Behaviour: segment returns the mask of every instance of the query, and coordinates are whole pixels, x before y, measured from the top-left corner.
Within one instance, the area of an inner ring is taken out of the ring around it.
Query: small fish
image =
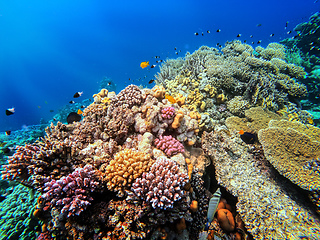
[[[69,124],[75,122],[79,122],[81,120],[81,116],[75,112],[71,112],[67,117],[67,123]]]
[[[240,137],[243,141],[244,142],[247,144],[252,144],[256,141],[257,137],[255,134],[249,132],[245,132],[242,130],[239,131]]]
[[[175,50],[177,50],[176,46],[174,49]]]
[[[68,102],[71,104],[73,104],[76,103],[72,100]]]
[[[261,40],[259,40],[258,39],[257,44],[260,44],[261,42]]]
[[[235,37],[241,37],[241,34],[239,34]]]
[[[270,33],[270,37],[273,37],[274,36],[273,32],[271,35]]]
[[[221,44],[217,43],[216,46],[219,46]]]
[[[165,99],[166,99],[171,103],[173,104],[176,103],[176,100],[174,99],[175,98],[170,95],[165,94]]]
[[[288,20],[285,25],[285,30],[288,26],[288,22],[289,24]]]
[[[73,97],[76,98],[80,97],[83,93],[84,92],[76,92]]]
[[[260,23],[255,26],[260,27],[263,25]]]
[[[107,84],[109,87],[112,83],[113,82],[108,82]]]
[[[217,33],[221,32],[221,29],[217,29],[216,32],[219,32]]]
[[[155,56],[155,58],[160,58],[160,56]]]
[[[148,82],[150,84],[154,82],[156,80],[152,79]]]
[[[287,32],[287,34],[291,34],[293,32],[291,30]]]
[[[5,132],[7,136],[11,135],[11,130],[8,130]]]
[[[81,109],[78,109],[77,114],[81,115],[83,113]]]
[[[83,105],[81,105],[80,108],[85,108],[85,106]]]
[[[36,106],[40,109],[41,109],[41,106]]]
[[[254,42],[251,42],[251,44],[254,44]]]
[[[210,33],[210,30],[207,30],[207,33]]]
[[[253,35],[250,35],[250,38],[253,38]]]
[[[153,68],[157,66],[155,65],[151,65],[150,69],[151,68]]]
[[[248,42],[246,41],[248,40],[244,40],[244,43]]]
[[[142,62],[140,63],[140,67],[143,69],[149,66],[149,61],[145,62],[147,61]]]
[[[130,81],[131,79],[132,78],[127,79]]]
[[[201,35],[204,36],[204,33],[202,31]]]
[[[51,113],[55,111],[51,109],[50,111]]]
[[[14,108],[10,108],[6,109],[6,114],[7,116],[11,115],[15,113],[15,108],[13,107]]]
[[[178,55],[178,52],[175,52],[176,55]]]
[[[209,228],[210,224],[213,220],[217,207],[220,201],[221,195],[221,193],[220,188],[218,188],[211,198],[209,202],[209,205],[207,215],[207,222],[204,229],[206,232]]]
[[[196,35],[196,36],[200,34],[197,32],[195,32],[194,35]]]

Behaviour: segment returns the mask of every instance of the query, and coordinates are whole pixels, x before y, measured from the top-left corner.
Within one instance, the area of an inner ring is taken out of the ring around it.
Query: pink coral
[[[141,178],[137,178],[135,182],[132,185],[131,192],[128,193],[128,199],[141,199],[145,202],[150,203],[154,209],[162,209],[173,208],[173,204],[181,199],[184,201],[187,193],[183,189],[184,185],[188,182],[188,175],[185,173],[179,172],[179,166],[176,162],[165,157],[160,157],[151,167],[149,172],[144,172]]]
[[[94,199],[88,194],[93,191],[97,187],[98,183],[92,179],[94,172],[93,167],[89,164],[82,168],[78,168],[66,177],[63,177],[57,181],[53,179],[49,182],[45,183],[44,193],[42,197],[45,201],[50,202],[49,206],[47,208],[51,207],[55,207],[61,209],[61,213],[64,217],[66,215],[69,217],[73,215],[79,215],[90,203]],[[63,206],[62,208],[59,206]]]
[[[185,150],[183,145],[176,139],[170,135],[168,136],[162,136],[162,135],[158,137],[160,138],[155,139],[155,144],[156,148],[160,149],[160,150],[164,151],[167,156],[170,157],[179,153],[183,153]]]
[[[166,107],[162,109],[161,112],[161,116],[163,119],[167,119],[169,120],[174,118],[175,112],[175,108],[173,107]]]

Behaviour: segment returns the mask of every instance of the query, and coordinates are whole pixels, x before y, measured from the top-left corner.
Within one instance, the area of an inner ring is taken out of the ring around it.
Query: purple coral
[[[161,116],[164,120],[165,119],[169,120],[174,118],[175,112],[175,108],[173,107],[166,107],[162,109],[161,112]]]
[[[183,153],[185,150],[183,145],[176,139],[170,135],[168,136],[162,136],[162,135],[158,137],[160,138],[155,139],[155,147],[163,151],[169,157],[170,157],[179,153]]]
[[[131,190],[128,194],[128,200],[140,199],[146,202],[151,204],[154,209],[162,209],[173,208],[174,203],[182,198],[185,199],[186,193],[182,188],[188,181],[188,175],[185,173],[179,172],[179,166],[176,162],[165,157],[160,157],[151,167],[149,172],[144,172],[141,178],[137,178],[135,182],[132,185]]]
[[[49,182],[45,183],[45,187],[44,192],[45,192],[42,196],[46,201],[50,202],[51,209],[54,206],[59,209],[61,209],[61,214],[66,215],[66,213],[69,218],[72,215],[79,215],[82,211],[86,209],[87,205],[91,205],[92,197],[88,194],[91,192],[97,187],[98,183],[92,179],[94,172],[93,167],[89,164],[84,167],[75,169],[72,173],[65,177],[63,177],[56,181],[54,179]],[[63,206],[62,208],[59,206]]]

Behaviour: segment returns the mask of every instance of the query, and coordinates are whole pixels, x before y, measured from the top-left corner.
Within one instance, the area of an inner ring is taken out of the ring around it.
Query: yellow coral
[[[203,93],[202,95],[197,87],[194,91],[191,91],[187,98],[186,102],[188,105],[188,109],[191,110],[195,110],[201,106],[203,98],[204,98]]]
[[[174,97],[176,102],[176,104],[177,102],[179,106],[181,106],[185,104],[185,99],[187,98],[183,96],[183,95],[179,93]]]
[[[227,99],[226,95],[222,93],[216,96],[217,102],[219,104],[224,103]]]
[[[108,96],[108,90],[106,89],[101,89],[101,90],[98,94],[94,94],[93,96],[94,100],[94,102],[99,103],[101,103],[101,100],[106,97]]]
[[[320,191],[320,175],[308,167],[308,164],[315,159],[320,158],[320,143],[317,141],[313,141],[313,139],[319,139],[319,137],[314,135],[310,137],[307,133],[314,132],[319,133],[320,130],[310,125],[313,129],[309,132],[302,123],[294,122],[296,125],[294,129],[289,127],[290,123],[292,127],[293,122],[285,121],[280,122],[272,121],[270,126],[282,126],[280,127],[269,127],[265,129],[261,129],[258,133],[259,142],[263,145],[265,155],[269,162],[284,176],[297,185],[306,190],[313,191]],[[301,129],[303,132],[296,131]]]
[[[154,161],[150,157],[150,155],[143,152],[137,151],[130,149],[125,149],[115,154],[114,159],[110,161],[110,162],[104,170],[104,175],[107,182],[107,186],[109,190],[116,191],[118,196],[123,196],[125,191],[130,188],[133,181],[137,178],[141,176],[143,172],[147,172],[150,168]]]
[[[174,120],[172,124],[171,123],[171,127],[175,129],[179,127],[182,120],[184,116],[184,114],[180,109],[174,118]]]
[[[214,97],[217,93],[217,89],[209,84],[207,84],[204,89],[204,91],[208,92],[210,97]]]
[[[153,87],[152,90],[152,95],[157,98],[161,99],[165,98],[165,92],[166,92],[164,87],[163,86],[159,86],[157,85]]]

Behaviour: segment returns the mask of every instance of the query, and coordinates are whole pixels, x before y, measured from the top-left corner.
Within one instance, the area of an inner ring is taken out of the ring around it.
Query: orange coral
[[[225,209],[221,209],[217,211],[217,218],[220,225],[223,230],[227,232],[232,232],[235,228],[235,223],[234,218],[232,214],[229,210]]]
[[[137,151],[130,149],[125,149],[115,154],[114,159],[110,161],[109,165],[103,165],[100,170],[104,173],[104,178],[107,182],[107,186],[109,190],[116,191],[118,194],[118,196],[123,196],[126,189],[130,188],[133,181],[137,178],[141,176],[143,172],[147,172],[150,168],[154,161],[150,157],[150,155],[143,152]]]
[[[152,95],[157,98],[161,99],[165,98],[165,88],[163,86],[159,86],[157,85],[153,87],[152,90]]]
[[[182,120],[184,116],[184,113],[183,112],[179,110],[174,119],[173,123],[171,124],[172,128],[176,129],[177,128],[179,127]]]
[[[186,96],[185,98],[182,94],[178,93],[175,97],[176,103],[180,106],[184,105],[185,103]]]

